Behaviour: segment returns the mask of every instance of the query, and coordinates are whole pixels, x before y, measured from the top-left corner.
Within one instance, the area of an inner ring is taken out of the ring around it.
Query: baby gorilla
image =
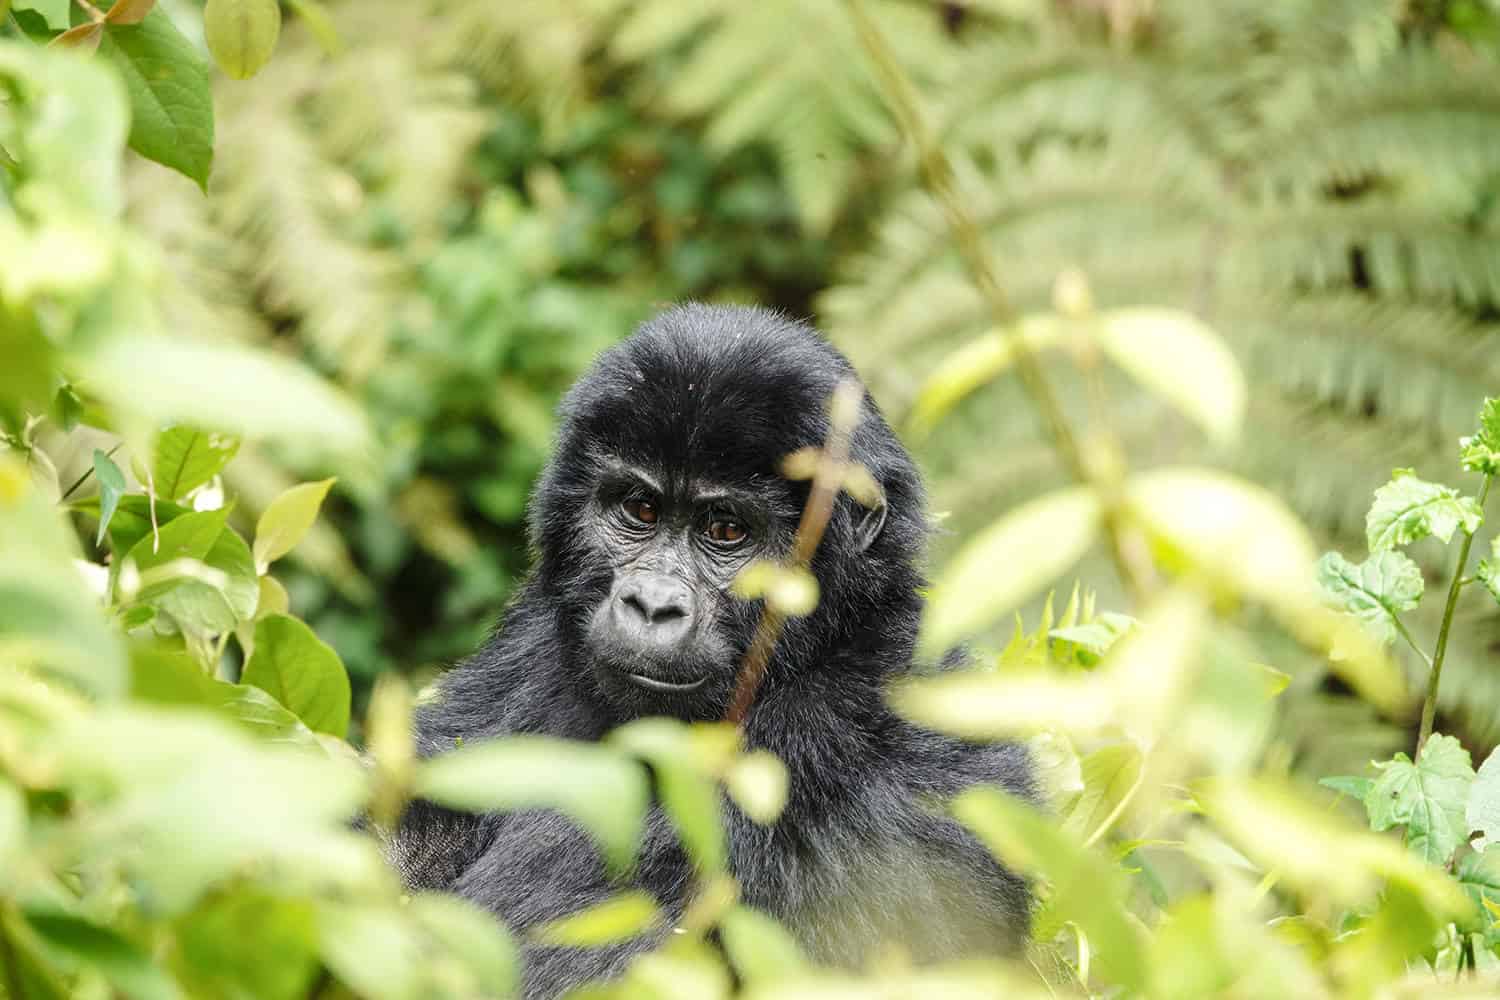
[[[418,712],[418,746],[425,755],[512,732],[595,740],[620,723],[649,714],[699,720],[723,718],[761,609],[730,594],[731,581],[754,558],[786,557],[810,486],[779,474],[783,456],[827,437],[827,400],[852,366],[809,327],[762,309],[692,305],[670,309],[603,356],[562,402],[558,447],[532,498],[530,530],[540,560],[485,649],[443,678],[438,697]],[[789,801],[778,822],[763,828],[729,807],[726,819],[731,866],[747,903],[781,920],[818,962],[857,966],[893,943],[919,961],[1016,949],[1026,935],[1029,891],[937,806],[976,782],[1032,797],[1031,768],[1018,745],[973,745],[919,729],[888,710],[883,689],[910,671],[921,609],[919,567],[929,526],[919,474],[868,396],[850,452],[883,486],[885,507],[870,510],[841,495],[813,563],[821,598],[813,614],[788,622],[743,727],[747,745],[776,753],[790,771]],[[693,883],[691,866],[660,809],[652,809],[636,866],[627,880],[610,880],[588,836],[550,810],[476,817],[418,802],[406,813],[391,854],[411,888],[448,889],[493,911],[517,932],[574,912],[630,885],[649,891],[675,920]],[[583,951],[527,946],[524,995],[537,999],[622,972],[633,956],[660,943],[650,935],[621,944]]]

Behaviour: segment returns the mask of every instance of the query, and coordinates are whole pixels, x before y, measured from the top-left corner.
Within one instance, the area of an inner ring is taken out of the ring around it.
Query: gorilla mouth
[[[641,687],[660,692],[685,693],[697,690],[707,681],[707,675],[703,676],[691,682],[677,683],[662,680],[636,673],[627,673],[626,677],[631,682]]]

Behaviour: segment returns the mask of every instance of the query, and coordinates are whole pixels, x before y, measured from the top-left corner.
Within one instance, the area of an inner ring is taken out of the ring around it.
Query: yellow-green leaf
[[[240,680],[268,692],[313,730],[343,738],[348,728],[351,692],[347,673],[340,659],[331,647],[321,641],[305,623],[286,615],[272,615],[257,621],[254,634],[254,651],[246,664]]]
[[[217,64],[230,76],[239,79],[249,79],[268,61],[274,50],[281,26],[281,13],[277,0],[207,0],[204,10],[204,30],[206,43]]]
[[[263,574],[271,563],[290,552],[312,526],[323,501],[335,480],[331,478],[320,481],[300,484],[289,488],[269,504],[258,520],[253,549],[257,570]]]
[[[659,907],[653,898],[645,891],[633,890],[620,893],[571,915],[548,922],[535,930],[536,940],[547,945],[573,947],[595,947],[635,938],[655,927],[660,921]]]
[[[1021,318],[1016,328],[986,333],[953,352],[925,379],[918,393],[907,422],[908,431],[915,438],[925,437],[944,416],[969,395],[995,379],[1013,364],[1016,358],[1015,339],[1020,337],[1031,351],[1038,351],[1059,342],[1068,327],[1055,315],[1041,314]]]

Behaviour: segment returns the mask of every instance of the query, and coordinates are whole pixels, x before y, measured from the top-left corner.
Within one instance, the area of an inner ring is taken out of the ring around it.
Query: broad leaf
[[[1374,783],[1373,779],[1355,776],[1328,776],[1319,779],[1318,783],[1339,793],[1348,796],[1362,804]]]
[[[194,996],[234,997],[259,1000],[297,1000],[306,996],[316,971],[317,927],[312,906],[304,900],[278,896],[240,887],[233,891],[212,896],[200,906],[175,922],[174,963],[180,979],[192,988]],[[267,954],[275,954],[275,961],[267,961]]]
[[[274,50],[281,26],[281,14],[278,0],[207,0],[204,9],[204,32],[207,45],[217,64],[231,77],[242,80],[252,77],[269,59]]]
[[[1466,840],[1468,831],[1465,810],[1474,776],[1469,754],[1456,739],[1440,734],[1432,734],[1415,763],[1399,752],[1393,760],[1376,764],[1382,773],[1367,793],[1365,803],[1372,829],[1382,831],[1399,824],[1406,826],[1406,841],[1413,851],[1435,865],[1445,865],[1458,845]]]
[[[259,594],[258,582],[248,546],[235,531],[225,526],[201,561],[202,567],[210,572],[199,573],[194,566],[159,583],[155,582],[141,589],[140,599],[169,614],[184,630],[204,635],[217,635],[231,630],[237,625],[254,617]]]
[[[348,675],[336,652],[320,640],[304,622],[286,615],[272,615],[256,621],[253,653],[242,670],[241,681],[264,690],[314,730],[343,738],[348,728],[351,694]]]
[[[799,946],[790,933],[772,918],[748,906],[736,905],[723,916],[718,929],[723,948],[730,963],[743,981],[752,985],[770,982],[805,970],[808,964]]]
[[[1474,904],[1473,911],[1467,920],[1461,922],[1461,929],[1468,933],[1482,933],[1492,938],[1495,933],[1496,913],[1500,913],[1500,844],[1492,844],[1482,850],[1469,852],[1459,859],[1454,873],[1458,883]]]
[[[143,574],[152,569],[180,559],[203,561],[224,529],[228,511],[222,510],[186,513],[161,526],[155,535],[148,533],[133,545],[126,556],[126,561],[133,561],[138,572]]]
[[[416,794],[442,805],[473,812],[510,811],[553,807],[575,821],[601,844],[606,858],[617,869],[625,867],[634,857],[649,803],[649,789],[645,768],[622,753],[599,745],[528,736],[520,736],[460,747],[423,763],[418,773]]]
[[[190,41],[181,34],[164,11],[157,6],[138,23],[111,26],[100,45],[100,54],[116,65],[125,82],[132,108],[130,146],[143,156],[183,173],[205,189],[212,159],[214,134],[212,98],[208,65]]]
[[[534,937],[540,943],[552,946],[579,947],[596,947],[636,938],[656,927],[661,919],[659,907],[650,894],[640,890],[630,890],[619,893],[570,915],[549,922],[534,930]]]
[[[1144,760],[1140,750],[1134,743],[1117,743],[1092,752],[1081,760],[1080,772],[1084,788],[1062,821],[1066,830],[1081,839],[1088,840],[1107,822],[1111,820],[1142,780]]]
[[[152,959],[149,953],[112,929],[61,913],[31,912],[26,915],[26,921],[40,939],[46,952],[65,968],[79,968],[98,971],[115,989],[135,1000],[176,1000],[184,995],[176,984]]]
[[[203,431],[187,425],[176,425],[165,430],[157,437],[152,471],[152,485],[159,498],[177,502],[219,473],[239,449],[239,440],[231,435]]]
[[[1317,567],[1318,582],[1339,607],[1358,618],[1383,642],[1388,643],[1398,636],[1398,613],[1416,608],[1423,594],[1424,582],[1418,566],[1402,552],[1385,551],[1376,553],[1360,565],[1353,564],[1337,553],[1327,553],[1319,561]]]
[[[253,551],[258,570],[263,574],[270,564],[291,551],[313,525],[323,502],[335,479],[331,478],[316,482],[299,484],[286,490],[269,504],[257,522]]]
[[[106,532],[121,499],[127,488],[123,473],[107,454],[96,448],[93,454],[93,466],[99,489],[99,521],[95,544],[102,545]]]
[[[1099,503],[1091,491],[1083,488],[1071,488],[1043,496],[1011,510],[968,542],[939,573],[931,592],[921,635],[922,652],[929,656],[938,656],[955,643],[997,621],[1049,585],[1082,557],[1099,533]]]
[[[513,941],[493,915],[458,897],[439,893],[417,893],[407,905],[407,913],[419,928],[442,945],[456,962],[444,962],[441,956],[437,961],[440,966],[460,965],[463,978],[468,980],[466,994],[501,997],[515,995],[521,957]],[[454,981],[445,967],[444,983]]]
[[[1372,553],[1387,551],[1431,535],[1447,543],[1457,528],[1471,534],[1483,522],[1482,512],[1473,498],[1460,495],[1456,489],[1418,479],[1410,469],[1396,469],[1391,481],[1376,490],[1375,498],[1366,518],[1367,544]]]
[[[13,9],[17,11],[34,11],[44,19],[48,27],[54,31],[64,31],[70,27],[70,16],[71,0],[14,0]]]
[[[1487,398],[1482,405],[1479,417],[1479,429],[1476,435],[1460,438],[1461,462],[1466,469],[1488,475],[1500,475],[1500,398]]]
[[[1478,770],[1472,787],[1470,791],[1466,809],[1466,826],[1468,832],[1478,831],[1482,836],[1478,846],[1500,844],[1500,749],[1491,753]]]

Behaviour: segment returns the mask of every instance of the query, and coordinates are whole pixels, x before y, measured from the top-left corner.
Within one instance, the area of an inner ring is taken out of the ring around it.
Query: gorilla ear
[[[875,506],[865,509],[855,528],[856,543],[859,551],[864,552],[872,545],[879,536],[885,524],[887,516],[887,505],[882,501]]]

